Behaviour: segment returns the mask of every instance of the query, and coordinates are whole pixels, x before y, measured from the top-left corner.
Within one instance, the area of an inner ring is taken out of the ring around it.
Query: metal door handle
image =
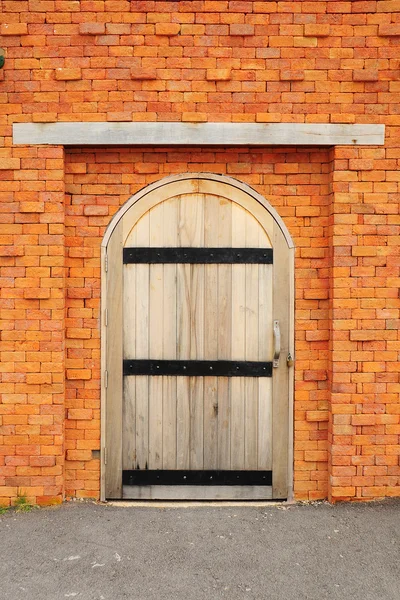
[[[279,365],[279,361],[281,349],[281,336],[279,322],[278,320],[275,320],[273,325],[274,339],[274,349],[273,364],[273,368],[277,368]]]

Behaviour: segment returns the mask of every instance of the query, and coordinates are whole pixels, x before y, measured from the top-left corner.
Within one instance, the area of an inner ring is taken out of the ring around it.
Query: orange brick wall
[[[291,2],[209,1],[154,2],[101,0],[1,0],[0,5],[0,45],[7,58],[0,75],[0,503],[8,503],[21,492],[41,503],[59,502],[64,496],[99,497],[99,344],[99,242],[110,217],[138,188],[165,175],[190,171],[225,173],[249,183],[269,199],[284,219],[296,245],[295,491],[297,499],[367,499],[400,495],[399,307],[400,259],[399,247],[400,115],[400,0]],[[384,147],[289,148],[95,149],[12,146],[13,122],[102,121],[123,121],[385,123],[386,139]]]

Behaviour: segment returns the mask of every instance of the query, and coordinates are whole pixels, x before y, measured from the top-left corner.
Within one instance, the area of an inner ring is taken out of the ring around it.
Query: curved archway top
[[[280,216],[277,212],[266,199],[249,185],[232,177],[210,173],[186,173],[184,174],[168,176],[150,184],[136,193],[119,209],[110,222],[104,235],[101,245],[103,248],[107,246],[114,230],[124,216],[135,204],[144,199],[150,194],[158,190],[160,191],[160,203],[164,200],[169,186],[178,182],[188,183],[188,189],[179,193],[195,192],[199,190],[189,187],[191,180],[216,182],[232,188],[232,194],[229,194],[229,199],[234,200],[234,190],[240,190],[258,202],[272,217],[279,227],[289,249],[294,248],[294,243],[290,234],[285,224]]]

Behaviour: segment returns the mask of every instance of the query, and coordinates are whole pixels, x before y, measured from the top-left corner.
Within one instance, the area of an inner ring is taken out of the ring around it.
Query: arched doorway
[[[291,486],[291,416],[293,336],[293,244],[286,228],[274,209],[256,192],[245,184],[228,177],[204,173],[168,177],[138,192],[114,215],[102,243],[102,364],[104,373],[102,395],[102,495],[103,499],[128,498],[168,499],[287,499]]]

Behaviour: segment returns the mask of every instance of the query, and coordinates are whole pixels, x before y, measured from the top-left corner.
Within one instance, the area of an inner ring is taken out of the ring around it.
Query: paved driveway
[[[0,600],[62,600],[66,598],[81,600],[169,600],[238,599],[253,600],[322,600],[400,600],[400,501],[383,503],[331,506],[327,504],[306,505],[258,506],[126,507],[73,503],[54,509],[42,509],[23,514],[8,513],[0,518],[1,559],[0,564]]]

